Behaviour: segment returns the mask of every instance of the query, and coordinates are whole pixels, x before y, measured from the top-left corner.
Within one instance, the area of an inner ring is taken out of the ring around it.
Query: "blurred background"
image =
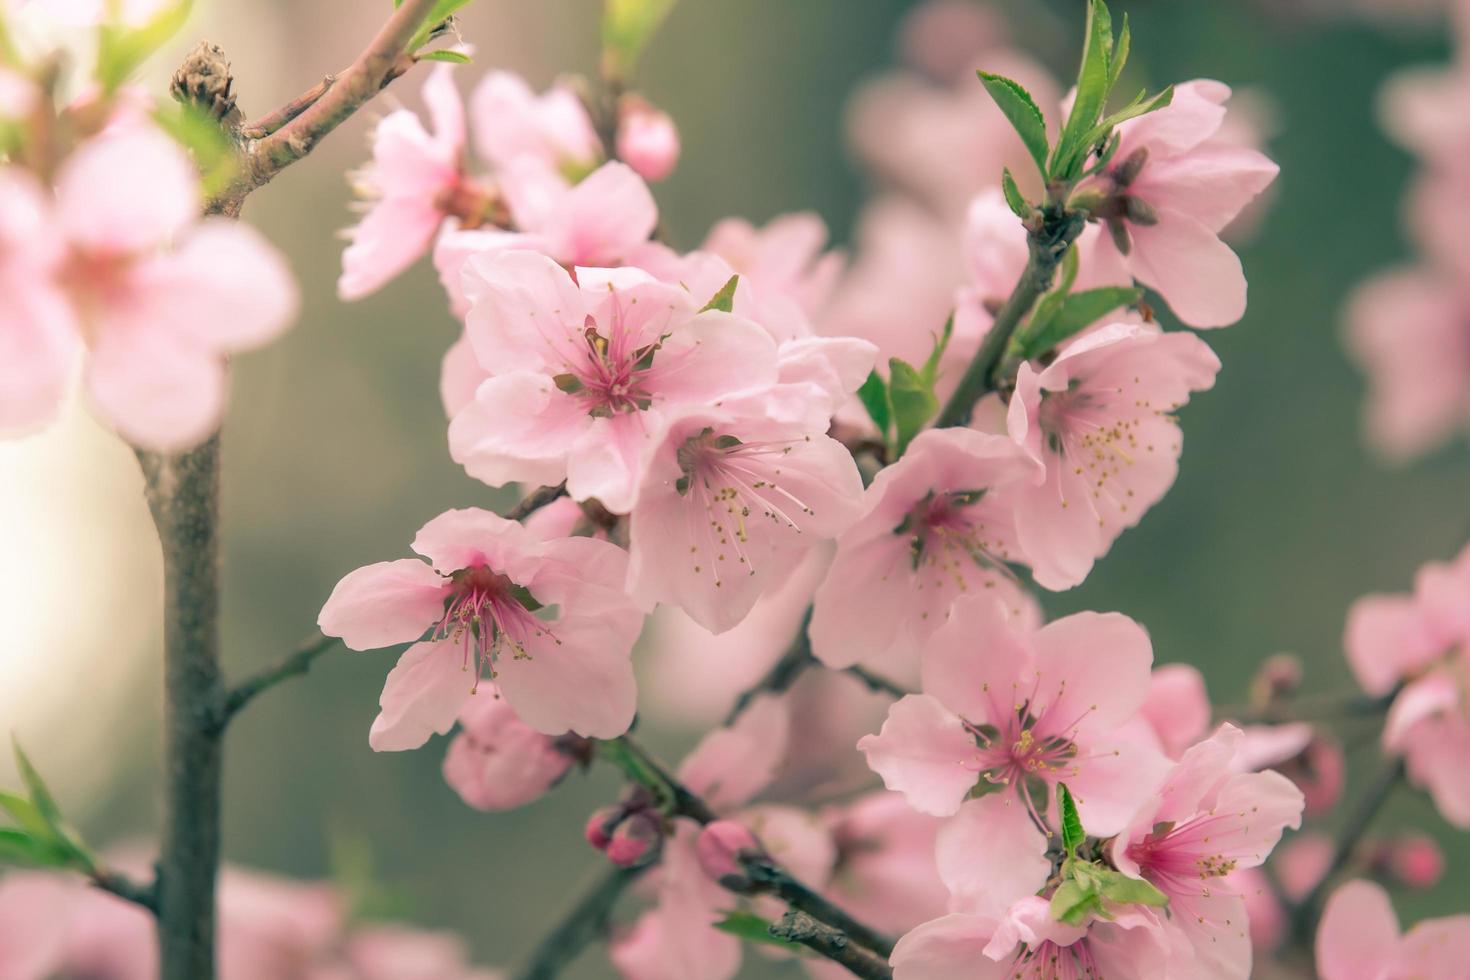
[[[1386,468],[1365,449],[1359,424],[1365,384],[1341,351],[1339,320],[1345,294],[1364,274],[1409,256],[1397,215],[1411,160],[1387,142],[1375,120],[1375,91],[1398,67],[1448,59],[1448,31],[1428,4],[1381,3],[1377,16],[1325,0],[1119,0],[1132,19],[1134,88],[1202,76],[1223,79],[1269,108],[1269,151],[1283,169],[1262,230],[1241,248],[1252,299],[1240,325],[1206,335],[1225,363],[1217,385],[1185,410],[1186,445],[1178,485],[1073,593],[1043,596],[1048,613],[1117,608],[1150,628],[1159,662],[1186,661],[1203,669],[1217,703],[1239,703],[1260,660],[1282,650],[1302,655],[1313,691],[1351,689],[1340,646],[1345,609],[1363,592],[1406,590],[1419,563],[1451,557],[1470,535],[1470,456],[1463,439],[1408,468]],[[319,606],[342,573],[367,562],[403,556],[417,527],[447,507],[508,505],[449,461],[438,391],[439,358],[458,332],[427,262],[366,301],[344,306],[334,295],[350,195],[343,173],[364,161],[370,118],[356,118],[286,177],[252,197],[245,213],[291,256],[305,295],[300,324],[278,344],[236,360],[225,443],[225,661],[236,674],[266,665],[311,633]],[[573,775],[554,795],[518,812],[486,815],[465,807],[439,776],[443,739],[413,754],[372,754],[365,737],[392,653],[338,653],[254,705],[233,727],[227,749],[225,839],[228,860],[303,877],[329,876],[334,840],[370,850],[378,877],[402,894],[412,920],[461,932],[483,964],[517,963],[601,861],[579,838],[587,813],[617,792],[607,774]],[[58,428],[0,449],[0,728],[17,733],[87,836],[100,843],[150,837],[158,788],[160,562],[132,454],[75,405]],[[912,5],[896,0],[682,1],[646,54],[637,85],[679,123],[685,152],[676,174],[654,189],[672,242],[689,249],[717,219],[736,214],[760,223],[784,211],[814,209],[846,244],[868,187],[848,148],[845,108],[857,87],[899,64],[900,26]],[[178,54],[203,36],[227,48],[247,117],[280,103],[351,59],[382,18],[359,0],[255,0],[204,5],[173,52],[153,62],[149,87],[161,92]],[[539,89],[558,74],[596,71],[598,2],[477,0],[462,19],[476,62],[459,71],[465,90],[489,66],[519,70]],[[1081,0],[996,4],[1014,44],[1065,78],[1081,35]],[[1395,817],[1441,836],[1452,864],[1439,889],[1402,898],[1405,918],[1464,909],[1470,842],[1451,834],[1416,794],[1395,801]],[[671,758],[697,735],[650,705],[642,727]],[[1364,729],[1349,763],[1349,797],[1375,771],[1372,730]],[[418,106],[417,81],[395,84],[386,101]],[[572,976],[609,976],[601,954],[588,954]],[[745,976],[777,975],[779,968],[756,961]],[[0,759],[0,785],[14,780]]]

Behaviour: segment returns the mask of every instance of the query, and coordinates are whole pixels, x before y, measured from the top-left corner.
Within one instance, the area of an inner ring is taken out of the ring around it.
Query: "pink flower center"
[[[1013,576],[1004,563],[1008,556],[1002,543],[988,533],[985,520],[975,508],[986,493],[985,489],[932,492],[919,501],[895,530],[896,534],[911,535],[912,564],[915,572],[927,570],[952,579],[961,592],[968,588],[964,572],[972,566],[999,571],[1007,577]]]
[[[714,575],[716,587],[721,585],[724,572],[737,565],[746,574],[754,575],[756,570],[748,547],[753,521],[768,522],[772,526],[801,534],[800,518],[814,514],[813,508],[781,485],[783,459],[792,451],[791,442],[773,441],[744,442],[731,435],[717,435],[708,427],[678,448],[676,457],[683,474],[675,486],[702,515],[704,545],[690,544],[694,573]]]
[[[74,246],[67,255],[57,275],[76,309],[81,332],[89,346],[95,343],[98,314],[106,310],[126,307],[132,300],[132,275],[136,260],[135,255],[111,251],[89,250]]]
[[[1075,476],[1084,477],[1096,502],[1107,500],[1122,513],[1128,513],[1135,492],[1118,481],[1124,470],[1156,451],[1157,447],[1146,439],[1140,441],[1141,418],[1154,413],[1172,421],[1172,416],[1155,408],[1147,399],[1129,398],[1124,388],[1080,387],[1076,381],[1065,391],[1043,393],[1038,413],[1038,421],[1047,449],[1061,458],[1062,465],[1071,467]]]
[[[1103,976],[1090,949],[1087,938],[1085,937],[1068,946],[1062,946],[1046,940],[1034,948],[1026,948],[1016,956],[1007,975],[1008,980],[1102,980]]]
[[[603,337],[593,316],[587,315],[583,335],[585,346],[579,350],[567,373],[556,376],[557,387],[581,399],[589,415],[607,417],[622,413],[646,410],[652,403],[650,380],[655,355],[659,348],[658,344],[634,348],[625,331],[613,329],[611,337]]]
[[[1186,882],[1221,878],[1235,870],[1239,861],[1225,856],[1219,849],[1219,845],[1240,837],[1243,832],[1239,813],[1222,816],[1205,814],[1175,825],[1159,824],[1141,840],[1129,845],[1128,854],[1139,866],[1147,878],[1168,892],[1180,893]]]
[[[484,566],[459,570],[451,576],[456,588],[447,601],[444,615],[431,634],[434,640],[451,640],[462,644],[466,671],[473,660],[476,690],[481,676],[496,677],[496,663],[508,651],[513,659],[532,659],[526,645],[534,637],[548,637],[561,645],[547,624],[533,614],[542,607],[527,589],[514,583],[507,577]]]

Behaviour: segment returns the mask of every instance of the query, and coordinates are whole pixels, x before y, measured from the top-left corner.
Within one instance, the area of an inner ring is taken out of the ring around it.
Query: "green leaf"
[[[932,387],[937,381],[939,365],[953,335],[955,318],[952,312],[947,319],[940,336],[935,339],[935,344],[921,371],[922,378]]]
[[[1101,899],[1098,893],[1076,880],[1069,879],[1061,883],[1054,892],[1050,905],[1050,911],[1053,918],[1070,925],[1081,925],[1089,915],[1102,911]]]
[[[1059,783],[1057,787],[1058,803],[1061,819],[1062,841],[1068,857],[1075,857],[1077,848],[1084,842],[1086,836],[1073,798],[1065,784]]]
[[[704,312],[714,310],[730,313],[733,309],[733,301],[739,279],[739,275],[733,275],[713,296],[699,312]]]
[[[446,49],[439,49],[427,52],[418,55],[418,60],[445,62],[457,64],[470,64],[472,59],[467,55],[460,52]]]
[[[894,457],[901,457],[907,446],[938,410],[939,405],[932,381],[927,381],[919,371],[900,359],[892,357],[890,364],[889,397],[894,425]]]
[[[153,113],[154,121],[190,152],[200,173],[201,184],[206,195],[213,195],[225,189],[237,174],[237,159],[234,146],[217,122],[200,109],[192,105],[173,104],[159,107]]]
[[[49,825],[32,802],[16,794],[0,791],[0,808],[4,809],[22,830],[34,837],[47,840],[53,836]]]
[[[1085,145],[1090,147],[1100,141],[1115,127],[1120,123],[1149,113],[1167,106],[1172,102],[1173,88],[1172,84],[1150,98],[1143,91],[1131,102],[1122,109],[1106,117],[1086,135]]]
[[[192,0],[175,0],[162,7],[140,26],[133,27],[110,20],[99,27],[95,73],[97,79],[106,93],[110,94],[129,78],[139,65],[167,42],[182,28],[192,9]]]
[[[605,0],[602,33],[604,68],[615,77],[626,80],[632,74],[648,43],[674,6],[676,0]]]
[[[882,377],[874,369],[856,392],[882,437],[886,440],[891,422],[891,412],[889,403],[887,386]]]
[[[54,845],[47,841],[32,836],[23,831],[10,828],[0,828],[0,865],[13,865],[35,868],[63,867],[68,863],[68,856]]]
[[[1068,181],[1076,176],[1075,170],[1090,146],[1084,135],[1092,130],[1105,106],[1110,92],[1111,64],[1113,41],[1110,15],[1103,0],[1090,0],[1088,11],[1084,48],[1078,74],[1074,101],[1051,161],[1052,175]]]
[[[1130,53],[1131,43],[1131,36],[1128,16],[1125,11],[1120,31],[1114,45],[1110,63],[1108,86],[1109,92],[1114,88]]]
[[[1046,321],[1035,320],[1022,344],[1023,357],[1028,360],[1037,357],[1076,334],[1112,311],[1139,302],[1142,296],[1142,290],[1134,287],[1103,287],[1067,295],[1048,312]]]
[[[1008,168],[1003,168],[1002,183],[1002,189],[1007,204],[1016,216],[1023,219],[1028,218],[1033,210],[1022,194],[1013,176]]]
[[[800,945],[771,934],[772,922],[752,913],[732,910],[725,913],[725,918],[713,924],[715,928],[748,942],[771,945],[790,950],[803,949]]]
[[[50,828],[58,828],[62,825],[63,819],[60,809],[41,777],[24,752],[18,740],[12,737],[13,749],[18,770],[26,786],[31,802],[40,816]]]
[[[987,91],[1015,129],[1035,162],[1044,181],[1048,178],[1047,157],[1049,149],[1044,116],[1029,92],[1017,82],[1001,76],[980,71],[976,73]]]
[[[472,0],[437,0],[406,46],[406,50],[411,53],[416,53],[418,49],[428,42],[438,28],[447,21],[461,8],[467,5]]]
[[[1099,875],[1101,882],[1101,896],[1108,901],[1119,904],[1138,904],[1159,907],[1169,904],[1167,896],[1152,884],[1144,880],[1130,877],[1119,872],[1100,868]]]

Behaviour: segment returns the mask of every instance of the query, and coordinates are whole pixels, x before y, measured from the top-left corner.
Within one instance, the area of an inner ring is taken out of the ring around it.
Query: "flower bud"
[[[1300,687],[1304,670],[1300,660],[1295,654],[1276,654],[1264,661],[1251,681],[1250,695],[1252,706],[1263,710],[1295,694]]]
[[[652,860],[661,848],[663,834],[661,821],[656,813],[650,810],[640,810],[630,814],[616,826],[605,849],[608,859],[621,867],[630,867]]]
[[[743,825],[731,820],[718,820],[707,825],[701,832],[696,842],[696,853],[702,869],[711,879],[722,883],[729,877],[744,879],[745,875],[742,858],[762,855],[763,850],[753,834]]]
[[[618,157],[648,182],[658,182],[668,177],[676,165],[680,155],[680,142],[677,128],[669,115],[637,97],[625,97],[620,108],[616,150]]]
[[[605,806],[597,809],[589,818],[584,830],[584,836],[588,843],[598,850],[605,851],[609,846],[613,831],[624,815],[624,810],[618,806]]]
[[[1438,844],[1428,836],[1421,834],[1405,834],[1387,846],[1387,865],[1392,874],[1408,888],[1425,889],[1433,887],[1442,878],[1445,868],[1445,858]]]

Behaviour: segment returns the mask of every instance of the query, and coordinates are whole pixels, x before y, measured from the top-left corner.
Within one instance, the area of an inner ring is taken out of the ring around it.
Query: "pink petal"
[[[1080,772],[1064,779],[1073,795],[1083,824],[1090,835],[1105,837],[1118,833],[1127,827],[1141,800],[1145,800],[1158,790],[1170,769],[1170,761],[1157,747],[1150,731],[1124,728],[1119,735],[1089,741],[1081,750],[1086,760],[1080,767]]]
[[[1046,855],[1047,841],[1024,808],[1010,793],[994,793],[963,804],[956,815],[943,825],[936,840],[935,857],[941,876],[952,897],[951,910],[1000,918],[1015,901],[1042,891],[1051,872],[1051,861]]]
[[[600,167],[570,190],[546,228],[531,226],[526,230],[545,235],[555,256],[566,264],[597,266],[617,264],[630,251],[650,237],[658,222],[657,206],[646,184],[629,166],[616,162],[609,162]]]
[[[485,566],[524,585],[541,566],[541,544],[521,524],[480,508],[463,508],[445,511],[428,522],[419,530],[411,546],[415,552],[425,557],[440,574],[447,576],[462,569]]]
[[[555,485],[567,475],[567,455],[594,423],[590,423],[584,409],[573,397],[558,389],[551,375],[536,372],[514,371],[482,380],[474,395],[474,399],[451,419],[448,432],[450,456],[473,477],[493,487],[519,481],[535,485]]]
[[[949,710],[976,724],[995,723],[1014,709],[1015,695],[1023,680],[1029,685],[1030,644],[1023,626],[1012,617],[1001,600],[991,595],[969,595],[955,601],[949,620],[931,635],[921,652],[923,690],[933,695]]]
[[[493,71],[488,73],[471,94],[470,109],[473,118],[477,153],[499,168],[523,158],[530,158],[544,165],[557,166],[564,163],[590,163],[601,154],[601,145],[582,102],[567,88],[555,85],[539,98],[520,77],[509,72]]]
[[[1246,281],[1239,260],[1229,246],[1204,224],[1181,212],[1160,208],[1158,224],[1150,226],[1129,225],[1133,246],[1128,258],[1129,267],[1137,279],[1158,291],[1182,322],[1200,328],[1227,326],[1239,320],[1246,309]]]
[[[400,274],[427,252],[430,244],[444,217],[431,198],[415,196],[395,196],[376,201],[360,222],[349,231],[350,243],[343,253],[343,270],[338,282],[338,297],[346,301],[360,299],[372,293]]]
[[[482,365],[496,372],[544,369],[553,374],[566,370],[587,349],[583,334],[588,307],[580,290],[561,266],[538,252],[514,250],[473,255],[464,262],[462,275],[465,296],[470,305],[465,327]]]
[[[1038,698],[1048,699],[1044,724],[1074,722],[1078,734],[1109,733],[1134,717],[1148,696],[1153,655],[1149,636],[1140,625],[1123,614],[1082,612],[1056,620],[1041,629],[1033,638],[1038,684]]]
[[[777,379],[777,346],[768,334],[755,324],[731,314],[711,310],[699,314],[674,332],[656,354],[648,376],[658,395],[670,401],[704,406],[718,403],[721,398],[738,392],[770,386]]]
[[[1461,697],[1457,680],[1447,671],[1439,670],[1412,682],[1395,698],[1384,723],[1383,742],[1386,749],[1401,751],[1415,728],[1421,723],[1443,713],[1455,711],[1460,703]]]
[[[882,663],[888,661],[897,644],[907,647],[904,621],[909,611],[910,590],[898,586],[911,575],[911,554],[906,542],[892,535],[884,534],[861,541],[841,541],[828,575],[815,593],[809,632],[814,655],[831,669],[842,669],[858,663]]]
[[[900,938],[890,960],[894,970],[894,980],[1003,980],[1011,975],[1010,965],[994,962],[983,953],[996,927],[995,921],[986,917],[962,914],[950,914],[923,924]]]
[[[571,756],[558,750],[551,739],[526,725],[506,702],[490,690],[482,689],[477,696],[470,699],[460,714],[461,730],[452,741],[443,761],[443,773],[446,781],[467,804],[480,810],[493,811],[512,809],[528,804],[543,795],[563,777],[574,761]]]
[[[440,381],[440,395],[446,416],[451,419],[462,411],[473,402],[478,387],[487,379],[488,375],[480,365],[466,334],[462,333],[447,350],[441,362]]]
[[[596,498],[613,514],[628,514],[637,505],[639,490],[668,424],[659,412],[651,409],[639,412],[620,413],[610,418],[594,418],[571,449],[567,463],[567,487],[569,495],[578,501]]]
[[[454,83],[454,70],[451,64],[441,63],[433,66],[425,81],[422,93],[433,127],[436,141],[443,146],[462,151],[466,142],[466,126],[464,104]]]
[[[1123,123],[1117,128],[1122,138],[1118,159],[1123,159],[1137,147],[1148,146],[1153,155],[1165,157],[1190,151],[1215,134],[1223,122],[1226,114],[1224,105],[1232,93],[1227,85],[1212,80],[1196,80],[1175,85],[1171,104],[1167,107]]]
[[[443,224],[433,247],[432,259],[442,287],[446,290],[451,314],[462,321],[472,305],[465,292],[463,275],[464,265],[470,256],[508,250],[539,250],[540,243],[533,236],[497,228],[461,230],[457,218],[448,218]]]
[[[1428,790],[1440,815],[1454,827],[1470,830],[1470,774],[1462,763],[1470,754],[1470,724],[1457,714],[1446,714],[1424,721],[1405,737],[1404,746],[1410,782]]]
[[[158,321],[209,350],[236,351],[264,345],[290,326],[299,308],[299,291],[283,256],[258,231],[237,221],[217,218],[203,220],[173,254],[155,259],[139,270],[140,288],[147,290],[146,299]]]
[[[414,641],[443,616],[445,600],[451,588],[450,584],[424,562],[413,558],[368,565],[350,572],[334,588],[318,617],[318,625],[326,635],[339,637],[351,650],[366,650]]]
[[[196,447],[218,428],[224,408],[226,381],[224,366],[218,355],[150,324],[121,322],[102,326],[86,364],[85,383],[94,405],[125,439],[138,446],[166,453]]]
[[[966,766],[976,756],[976,743],[961,719],[947,710],[938,699],[927,695],[907,695],[892,705],[880,733],[863,736],[857,748],[866,754],[869,767],[881,777],[888,789],[903,793],[911,805],[922,812],[938,816],[950,816],[958,811],[967,794],[977,783],[976,771]]]
[[[1448,979],[1462,974],[1470,960],[1470,915],[1461,914],[1421,922],[1409,930],[1402,940],[1394,966],[1405,976]]]
[[[679,779],[720,813],[742,805],[752,799],[774,779],[778,767],[785,757],[790,720],[787,707],[779,696],[767,694],[756,698],[738,715],[732,725],[712,731],[686,756],[678,771]]]
[[[527,657],[502,657],[496,665],[496,679],[504,697],[529,726],[551,736],[571,731],[588,738],[612,738],[627,732],[636,710],[636,685],[629,653],[637,630],[627,630],[627,623],[605,623],[602,617],[565,616],[551,625],[551,635],[526,641]],[[636,612],[624,613],[635,624],[642,621]]]
[[[1169,664],[1155,668],[1152,673],[1148,695],[1140,713],[1155,731],[1170,755],[1177,757],[1202,736],[1208,728],[1212,710],[1202,674],[1193,666],[1185,664]]]
[[[164,245],[193,221],[198,213],[199,191],[197,171],[180,145],[150,124],[138,123],[107,131],[85,143],[68,157],[56,179],[57,217],[66,236],[74,243],[102,254],[128,254]]]
[[[5,303],[0,306],[0,390],[0,436],[24,434],[43,427],[55,418],[62,404],[79,348],[70,312],[61,296],[42,281],[4,286]]]
[[[476,681],[471,667],[465,665],[462,644],[451,641],[417,643],[407,649],[387,678],[380,699],[380,711],[369,732],[369,743],[374,751],[399,751],[417,748],[425,743],[432,734],[447,734],[469,697]]]
[[[1279,166],[1255,149],[1211,142],[1176,157],[1149,162],[1129,190],[1153,206],[1190,215],[1213,231],[1220,232],[1274,180],[1279,171]]]
[[[1396,917],[1388,897],[1380,886],[1364,881],[1352,881],[1336,890],[1327,901],[1316,938],[1315,949],[1318,974],[1321,980],[1377,980],[1387,972],[1400,937]]]
[[[1426,622],[1413,598],[1406,595],[1368,595],[1357,600],[1349,610],[1344,641],[1348,662],[1362,688],[1371,695],[1385,695],[1402,679],[1428,665],[1442,653],[1438,644],[1426,628]]]

